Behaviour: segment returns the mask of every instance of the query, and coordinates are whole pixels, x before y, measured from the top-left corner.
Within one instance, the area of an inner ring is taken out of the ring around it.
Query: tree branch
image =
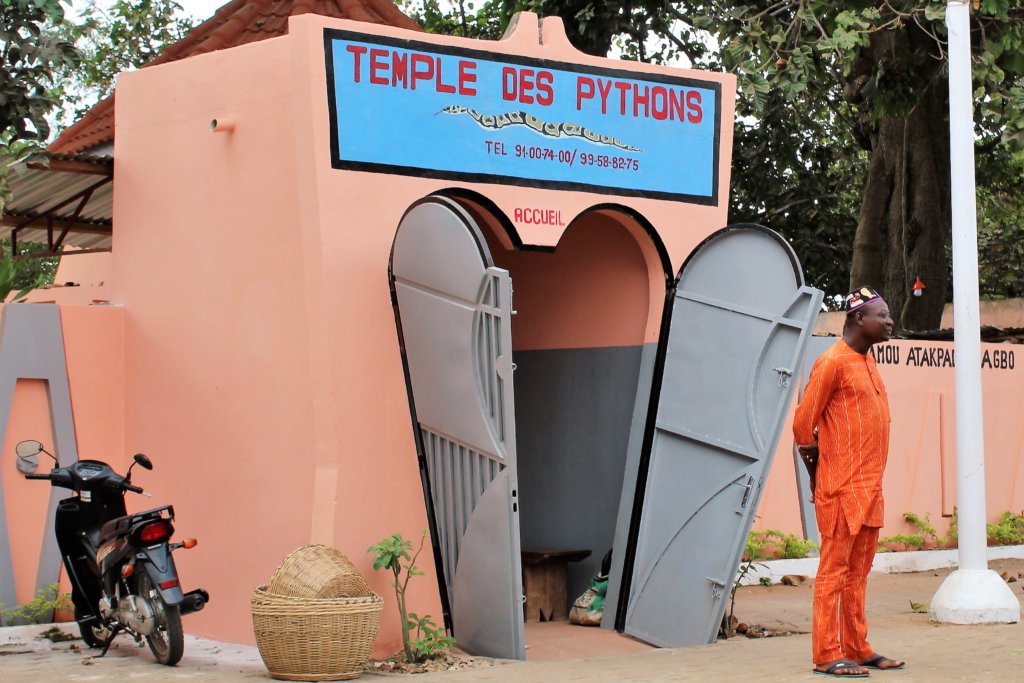
[[[696,64],[700,56],[700,55],[693,51],[693,47],[678,38],[670,32],[665,32],[663,35],[671,42],[685,55],[690,59],[691,63]]]
[[[794,200],[776,209],[770,209],[766,210],[766,216],[777,216],[797,206],[821,200],[835,199],[839,199],[840,195],[833,193]]]

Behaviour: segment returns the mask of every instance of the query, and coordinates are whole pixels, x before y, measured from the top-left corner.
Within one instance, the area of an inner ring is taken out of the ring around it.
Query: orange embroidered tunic
[[[816,427],[819,447],[815,497],[816,513],[820,533],[831,536],[834,532],[841,513],[853,535],[863,526],[882,527],[884,515],[882,480],[888,453],[890,417],[887,393],[871,354],[860,354],[840,339],[814,363],[806,390],[795,414],[793,432],[797,445],[814,444]]]

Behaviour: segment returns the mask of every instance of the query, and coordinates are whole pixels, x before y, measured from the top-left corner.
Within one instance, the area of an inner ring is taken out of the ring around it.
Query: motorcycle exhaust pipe
[[[202,589],[196,589],[184,595],[183,599],[179,606],[180,613],[183,615],[199,611],[203,609],[209,600],[209,596],[208,592]]]

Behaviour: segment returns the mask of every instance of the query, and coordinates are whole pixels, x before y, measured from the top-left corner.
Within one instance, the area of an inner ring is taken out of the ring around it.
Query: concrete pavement
[[[910,608],[910,601],[928,603],[948,569],[898,575],[872,574],[869,590],[870,640],[878,652],[909,661],[906,670],[873,672],[871,678],[889,683],[921,683],[928,681],[1018,682],[1024,680],[1024,628],[1021,624],[977,626],[936,625]],[[735,638],[709,646],[602,656],[600,647],[574,659],[506,664],[487,668],[415,675],[413,683],[468,683],[482,681],[529,683],[567,682],[744,681],[823,681],[811,672],[809,635],[804,634],[762,639]],[[28,644],[3,643],[4,629],[0,629],[0,682],[77,681],[240,681],[269,680],[254,647],[190,638],[181,665],[171,668],[156,665],[147,649],[136,649],[129,639],[119,640],[119,647],[104,659],[95,659],[59,643],[52,651],[32,651]],[[796,631],[809,631],[811,582],[799,586],[745,587],[738,592],[736,615],[743,622]],[[991,567],[1014,577],[1024,572],[1024,560],[999,560]],[[1017,581],[1010,586],[1020,598],[1023,582]],[[363,680],[381,680],[385,675],[366,673]]]

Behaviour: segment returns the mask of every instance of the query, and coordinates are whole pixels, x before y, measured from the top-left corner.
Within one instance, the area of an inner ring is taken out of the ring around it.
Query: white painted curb
[[[872,572],[891,573],[906,573],[958,567],[958,551],[953,549],[876,553],[872,567]],[[741,585],[759,584],[762,577],[770,577],[773,584],[779,583],[784,575],[800,575],[813,577],[817,574],[818,562],[817,556],[808,558],[775,560],[755,563],[752,570],[741,579]],[[1014,546],[995,546],[987,548],[987,558],[989,562],[999,559],[1024,559],[1024,544]]]

